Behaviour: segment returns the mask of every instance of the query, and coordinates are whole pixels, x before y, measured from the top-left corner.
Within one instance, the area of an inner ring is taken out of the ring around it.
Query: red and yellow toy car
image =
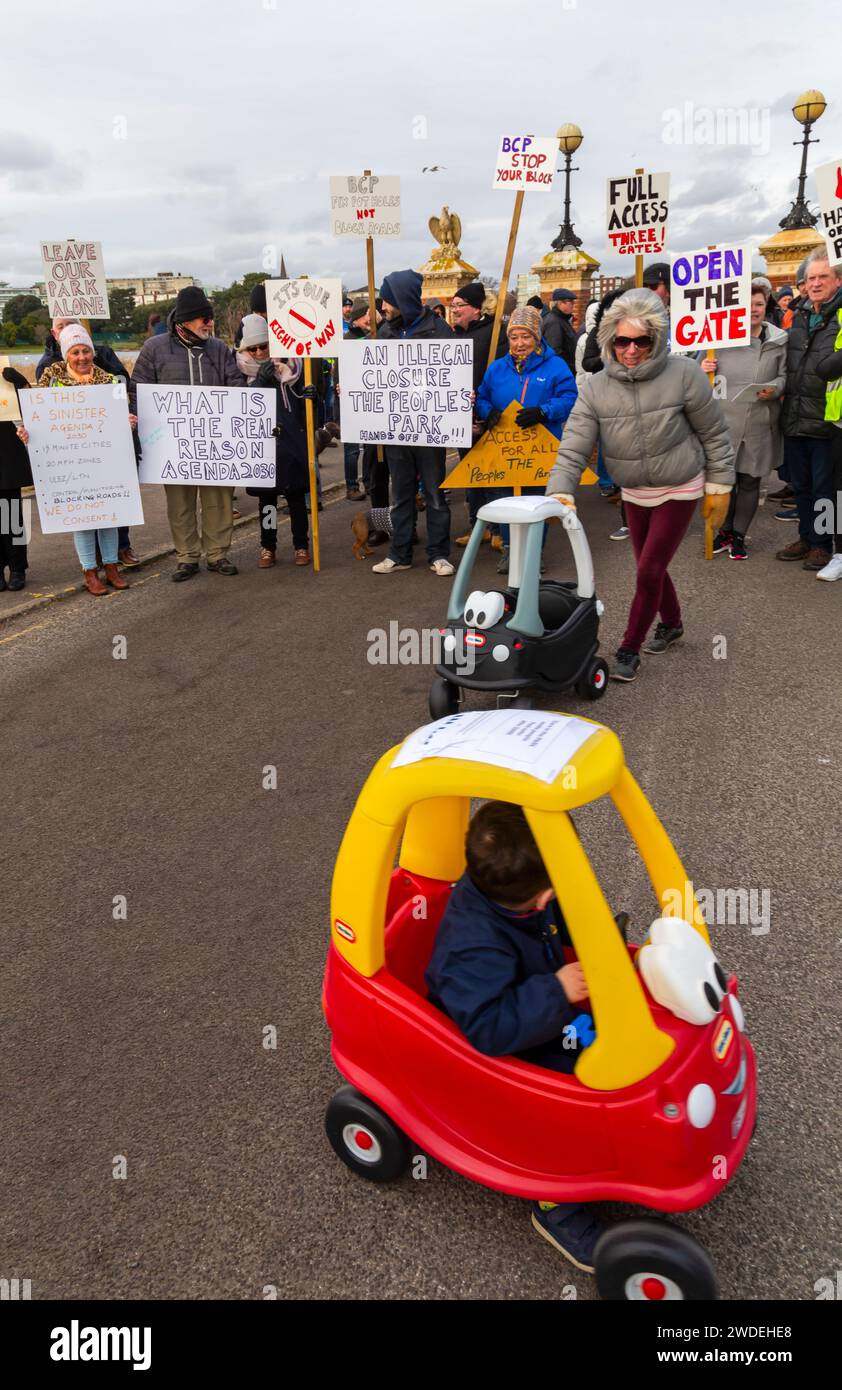
[[[380,758],[362,789],[339,850],[332,887],[332,933],[323,987],[334,1062],[347,1083],[329,1103],[325,1127],[334,1150],[353,1171],[372,1180],[389,1180],[403,1172],[414,1145],[468,1178],[521,1198],[566,1202],[623,1201],[669,1213],[692,1210],[710,1201],[737,1172],[754,1129],[757,1074],[733,975],[727,978],[710,948],[707,929],[676,851],[625,762],[619,738],[599,723],[557,714],[516,711],[455,715],[416,733]],[[596,1038],[580,1055],[574,1075],[561,1074],[515,1058],[480,1055],[447,1017],[426,1000],[424,973],[452,884],[464,871],[464,840],[472,798],[503,800],[522,806],[552,881],[589,988]],[[594,1263],[602,1297],[651,1300],[718,1296],[711,1262],[696,1240],[668,1221],[638,1219],[618,1223],[601,1236]],[[636,844],[663,912],[641,949],[625,944],[568,813],[603,796],[610,797]],[[558,737],[570,752],[553,780],[483,758],[477,720],[495,721],[524,749]],[[688,893],[693,923],[665,914]]]

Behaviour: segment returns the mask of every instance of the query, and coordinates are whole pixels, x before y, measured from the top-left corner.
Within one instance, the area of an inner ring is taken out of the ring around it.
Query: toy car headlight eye
[[[704,994],[707,1001],[714,1013],[719,1011],[721,1004],[721,999],[713,987],[709,982],[705,982],[703,988]]]
[[[714,974],[723,994],[727,993],[727,978],[720,963],[716,960],[713,967]]]
[[[465,622],[471,627],[482,629],[487,629],[495,625],[503,615],[505,606],[504,596],[500,593],[496,592],[473,591],[468,597],[464,612]]]

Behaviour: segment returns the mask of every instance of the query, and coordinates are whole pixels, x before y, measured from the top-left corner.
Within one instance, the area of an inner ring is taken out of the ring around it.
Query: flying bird
[[[437,165],[433,166],[424,166],[421,172],[436,172],[441,171],[446,169],[446,166],[440,166]]]

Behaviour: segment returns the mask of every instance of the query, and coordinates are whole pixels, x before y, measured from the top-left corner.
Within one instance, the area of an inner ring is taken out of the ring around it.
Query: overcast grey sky
[[[623,3],[619,0],[499,0],[462,7],[454,0],[308,0],[86,0],[27,0],[4,14],[4,115],[0,137],[0,278],[22,286],[40,277],[39,240],[69,237],[101,241],[109,276],[180,271],[217,286],[263,266],[264,247],[281,248],[290,274],[341,275],[347,286],[364,281],[364,245],[330,235],[328,175],[373,171],[401,176],[403,237],[376,246],[376,275],[425,261],[433,244],[427,221],[445,203],[462,218],[462,254],[484,274],[500,275],[514,194],[491,189],[497,144],[504,131],[550,135],[569,120],[585,131],[573,185],[573,218],[585,248],[611,274],[625,268],[605,242],[605,179],[644,168],[672,173],[670,250],[729,240],[761,241],[776,229],[793,196],[798,157],[791,100],[805,88],[818,87],[831,104],[818,125],[808,167],[842,156],[842,98],[837,103],[839,51],[826,6],[789,0]],[[512,276],[547,251],[561,219],[563,182],[549,194],[527,194]],[[746,144],[729,145],[715,125],[716,108],[744,110]],[[422,166],[438,164],[445,172],[422,175]]]

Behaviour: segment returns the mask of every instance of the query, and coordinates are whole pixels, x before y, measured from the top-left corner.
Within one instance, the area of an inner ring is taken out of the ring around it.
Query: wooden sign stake
[[[367,275],[368,285],[369,319],[370,319],[369,336],[373,339],[377,339],[376,299],[374,261],[374,241],[372,236],[367,236],[366,241]],[[383,463],[383,447],[379,443],[376,447],[377,461]],[[363,171],[365,177],[371,177],[371,170],[367,169]]]

